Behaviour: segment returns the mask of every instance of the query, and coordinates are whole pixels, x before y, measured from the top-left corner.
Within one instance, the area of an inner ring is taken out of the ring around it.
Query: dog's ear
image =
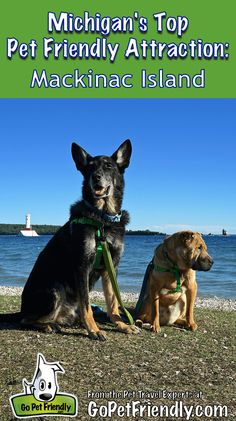
[[[42,366],[43,367],[46,363],[46,361],[43,355],[44,354],[38,353],[38,367],[40,370]]]
[[[128,139],[122,143],[119,148],[115,151],[111,157],[116,163],[120,170],[120,172],[124,172],[125,169],[129,166],[131,154],[132,152],[132,147],[131,143],[129,139]]]
[[[75,143],[72,143],[72,149],[71,147],[72,155],[73,159],[76,165],[77,170],[78,170],[83,174],[85,167],[87,166],[88,160],[92,158],[84,149]]]
[[[187,243],[188,241],[192,241],[194,239],[195,235],[195,233],[191,231],[183,231],[181,232],[180,233],[180,238],[183,243]]]

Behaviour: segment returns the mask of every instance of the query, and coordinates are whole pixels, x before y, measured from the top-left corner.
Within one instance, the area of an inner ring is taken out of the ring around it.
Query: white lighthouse
[[[19,232],[24,236],[30,237],[34,237],[38,236],[38,235],[36,231],[32,229],[31,224],[31,215],[28,213],[26,216],[26,227],[22,230]]]
[[[31,215],[28,213],[26,216],[26,229],[31,229],[31,226],[30,221]]]

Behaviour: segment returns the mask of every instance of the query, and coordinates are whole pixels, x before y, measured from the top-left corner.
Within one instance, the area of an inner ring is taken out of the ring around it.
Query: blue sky
[[[236,233],[236,100],[200,100],[154,99],[86,100],[75,99],[53,100],[5,99],[0,101],[0,138],[1,150],[0,183],[1,194],[0,203],[0,223],[24,223],[26,213],[30,211],[32,224],[64,224],[68,218],[70,204],[80,198],[82,177],[76,170],[70,151],[72,142],[76,141],[92,155],[106,154],[110,156],[124,139],[130,138],[133,145],[133,153],[130,166],[126,172],[126,187],[123,207],[129,210],[131,215],[130,229],[152,229],[171,233],[185,228],[206,232],[218,233],[223,227],[231,233]]]

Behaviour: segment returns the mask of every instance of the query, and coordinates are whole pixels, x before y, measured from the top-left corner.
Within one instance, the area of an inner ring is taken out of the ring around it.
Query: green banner
[[[21,418],[32,417],[37,416],[48,415],[67,416],[74,417],[77,413],[77,399],[71,395],[58,393],[52,401],[45,402],[37,401],[33,395],[28,395],[22,394],[14,396],[10,398],[10,402],[14,413],[16,417]]]
[[[225,2],[200,0],[193,2],[188,0],[128,1],[113,2],[105,0],[99,2],[94,0],[77,2],[69,0],[65,2],[51,1],[42,1],[38,3],[26,0],[19,2],[1,2],[1,21],[0,57],[1,63],[0,97],[52,98],[120,98],[211,97],[226,97],[231,98],[236,96],[235,76],[236,72],[236,42],[235,29],[236,1],[232,0]]]

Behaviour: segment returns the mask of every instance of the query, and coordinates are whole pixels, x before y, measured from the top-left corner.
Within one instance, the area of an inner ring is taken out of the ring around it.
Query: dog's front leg
[[[80,273],[80,280],[81,278],[80,287],[78,293],[79,308],[82,320],[83,323],[87,331],[90,338],[92,339],[96,339],[104,341],[106,340],[106,336],[104,332],[99,329],[94,319],[92,309],[89,300],[89,296],[88,275],[87,275]]]
[[[197,293],[197,284],[195,280],[188,285],[188,288],[186,292],[187,303],[186,314],[186,318],[188,326],[192,331],[196,330],[198,326],[197,325],[194,320],[194,316],[193,314],[195,301]]]
[[[153,316],[152,331],[156,333],[160,332],[161,328],[160,327],[159,307],[159,295],[154,295],[153,312]]]
[[[133,325],[128,325],[122,321],[122,319],[119,313],[119,308],[118,303],[112,288],[111,282],[109,276],[107,272],[102,273],[102,280],[104,293],[106,301],[107,309],[108,316],[115,325],[119,331],[120,331],[127,334],[136,334],[140,332],[140,330],[137,326]]]

